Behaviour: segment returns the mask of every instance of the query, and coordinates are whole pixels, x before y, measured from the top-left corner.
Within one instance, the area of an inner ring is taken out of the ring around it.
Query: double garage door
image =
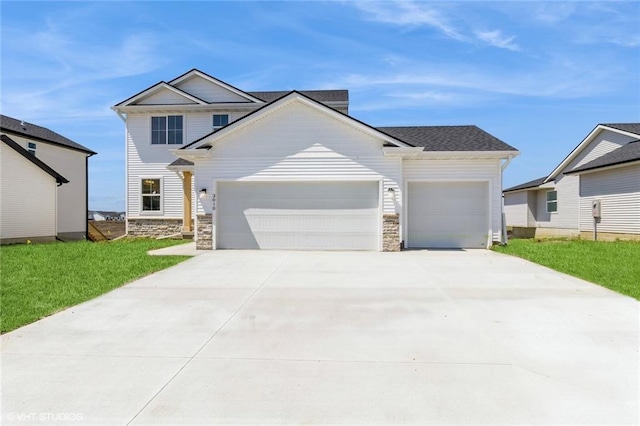
[[[217,248],[248,249],[357,250],[378,250],[381,239],[379,182],[375,181],[361,182],[218,182]],[[486,248],[488,237],[488,191],[486,182],[410,182],[407,187],[406,246],[412,248],[432,247],[437,248]]]
[[[379,197],[379,183],[375,181],[355,182],[218,182],[217,248],[252,249],[351,250],[378,250],[380,222]]]

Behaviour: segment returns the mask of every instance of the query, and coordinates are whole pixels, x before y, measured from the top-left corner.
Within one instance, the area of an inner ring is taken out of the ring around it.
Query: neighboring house
[[[57,195],[58,186],[68,183],[68,180],[47,165],[6,135],[0,135],[0,154],[0,243],[24,242],[28,240],[39,241],[55,241],[57,225],[56,221]],[[17,184],[18,178],[22,184]]]
[[[194,232],[199,248],[398,250],[403,247],[484,248],[501,239],[501,196],[502,170],[519,151],[475,126],[393,127],[376,128],[349,116],[347,90],[245,92],[195,69],[172,80],[152,86],[112,107],[125,122],[127,186],[127,229],[129,235],[165,235]]]
[[[5,116],[0,114],[0,132],[3,142],[1,212],[0,242],[7,243],[38,239],[80,240],[85,238],[87,233],[88,158],[96,153],[46,128]],[[45,177],[42,172],[51,176],[54,171],[57,184],[64,184],[51,191],[50,179]],[[54,205],[50,205],[52,194]],[[51,229],[51,222],[56,225]],[[24,157],[25,152],[30,158]]]
[[[592,239],[595,226],[601,238],[640,238],[640,141],[640,123],[616,123],[612,124],[600,124],[547,176],[503,190],[507,226],[513,227],[514,236],[540,237],[557,236],[580,236]],[[592,210],[594,201],[600,204],[600,216],[594,219]]]

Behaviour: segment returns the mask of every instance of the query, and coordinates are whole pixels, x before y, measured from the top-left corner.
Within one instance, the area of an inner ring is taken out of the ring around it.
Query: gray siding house
[[[513,227],[514,236],[545,237],[553,236],[594,238],[594,230],[599,238],[608,239],[625,238],[640,239],[640,123],[612,123],[597,125],[578,146],[548,175],[504,190],[504,206],[507,226]],[[599,209],[594,216],[594,202]]]

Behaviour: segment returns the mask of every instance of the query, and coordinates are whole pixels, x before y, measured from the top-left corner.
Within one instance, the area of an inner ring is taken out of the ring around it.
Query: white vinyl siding
[[[587,173],[580,175],[580,206],[581,212],[580,231],[593,231],[593,222],[591,204],[593,200],[601,200],[601,217],[598,226],[599,232],[640,234],[640,165],[634,165],[597,172]]]
[[[465,181],[481,181],[488,182],[488,199],[490,234],[493,241],[500,241],[501,235],[502,194],[501,171],[499,160],[404,160],[403,165],[403,177],[405,184],[412,181],[448,182]],[[403,239],[407,239],[406,230],[403,229]],[[406,215],[400,219],[406,224]]]
[[[54,237],[56,233],[56,198],[57,184],[54,178],[32,163],[3,142],[0,142],[0,239],[44,237]]]
[[[127,127],[127,218],[145,217],[146,213],[142,211],[141,198],[141,179],[147,177],[162,178],[163,202],[162,217],[171,218],[183,218],[183,205],[182,179],[179,172],[168,170],[167,166],[178,158],[169,151],[178,147],[174,145],[150,145],[150,114],[132,114],[128,114]],[[153,216],[158,217],[157,212]]]
[[[504,209],[507,226],[526,227],[528,226],[528,191],[508,193],[504,194]]]
[[[86,193],[87,189],[86,158],[88,154],[38,140],[36,157],[70,181],[57,189],[57,230],[58,234],[73,233],[79,235],[86,233],[87,217]],[[14,135],[8,134],[12,139],[28,150],[28,143],[33,141]]]
[[[214,103],[250,102],[246,98],[235,93],[217,84],[198,76],[196,76],[175,85],[180,89],[207,102]]]
[[[400,210],[402,201],[401,176],[401,160],[397,158],[384,158],[382,151],[382,141],[312,108],[296,103],[285,107],[266,116],[249,126],[232,133],[215,144],[211,158],[199,160],[196,165],[196,187],[213,191],[217,181],[289,182],[296,181],[312,182],[363,181],[382,182],[384,192],[391,186],[396,190],[396,200],[385,197],[381,200],[384,212],[392,213]],[[211,213],[211,196],[199,201],[198,213]]]
[[[407,238],[406,243],[409,248],[429,247],[438,248],[486,248],[488,244],[488,199],[487,182],[410,182],[408,183],[407,198]]]
[[[377,250],[379,245],[379,182],[219,182],[217,186],[217,217],[218,229],[217,248],[256,249],[348,250]]]
[[[156,93],[145,98],[135,103],[141,105],[181,105],[196,104],[198,103],[188,98],[181,94],[168,89],[162,89]]]

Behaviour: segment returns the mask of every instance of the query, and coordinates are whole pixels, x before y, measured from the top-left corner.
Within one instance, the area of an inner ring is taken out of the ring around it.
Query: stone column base
[[[201,250],[213,250],[213,237],[212,214],[199,214],[197,217],[197,232],[196,249]]]
[[[396,252],[400,251],[400,244],[399,221],[399,214],[395,213],[396,214],[383,214],[383,252]]]

